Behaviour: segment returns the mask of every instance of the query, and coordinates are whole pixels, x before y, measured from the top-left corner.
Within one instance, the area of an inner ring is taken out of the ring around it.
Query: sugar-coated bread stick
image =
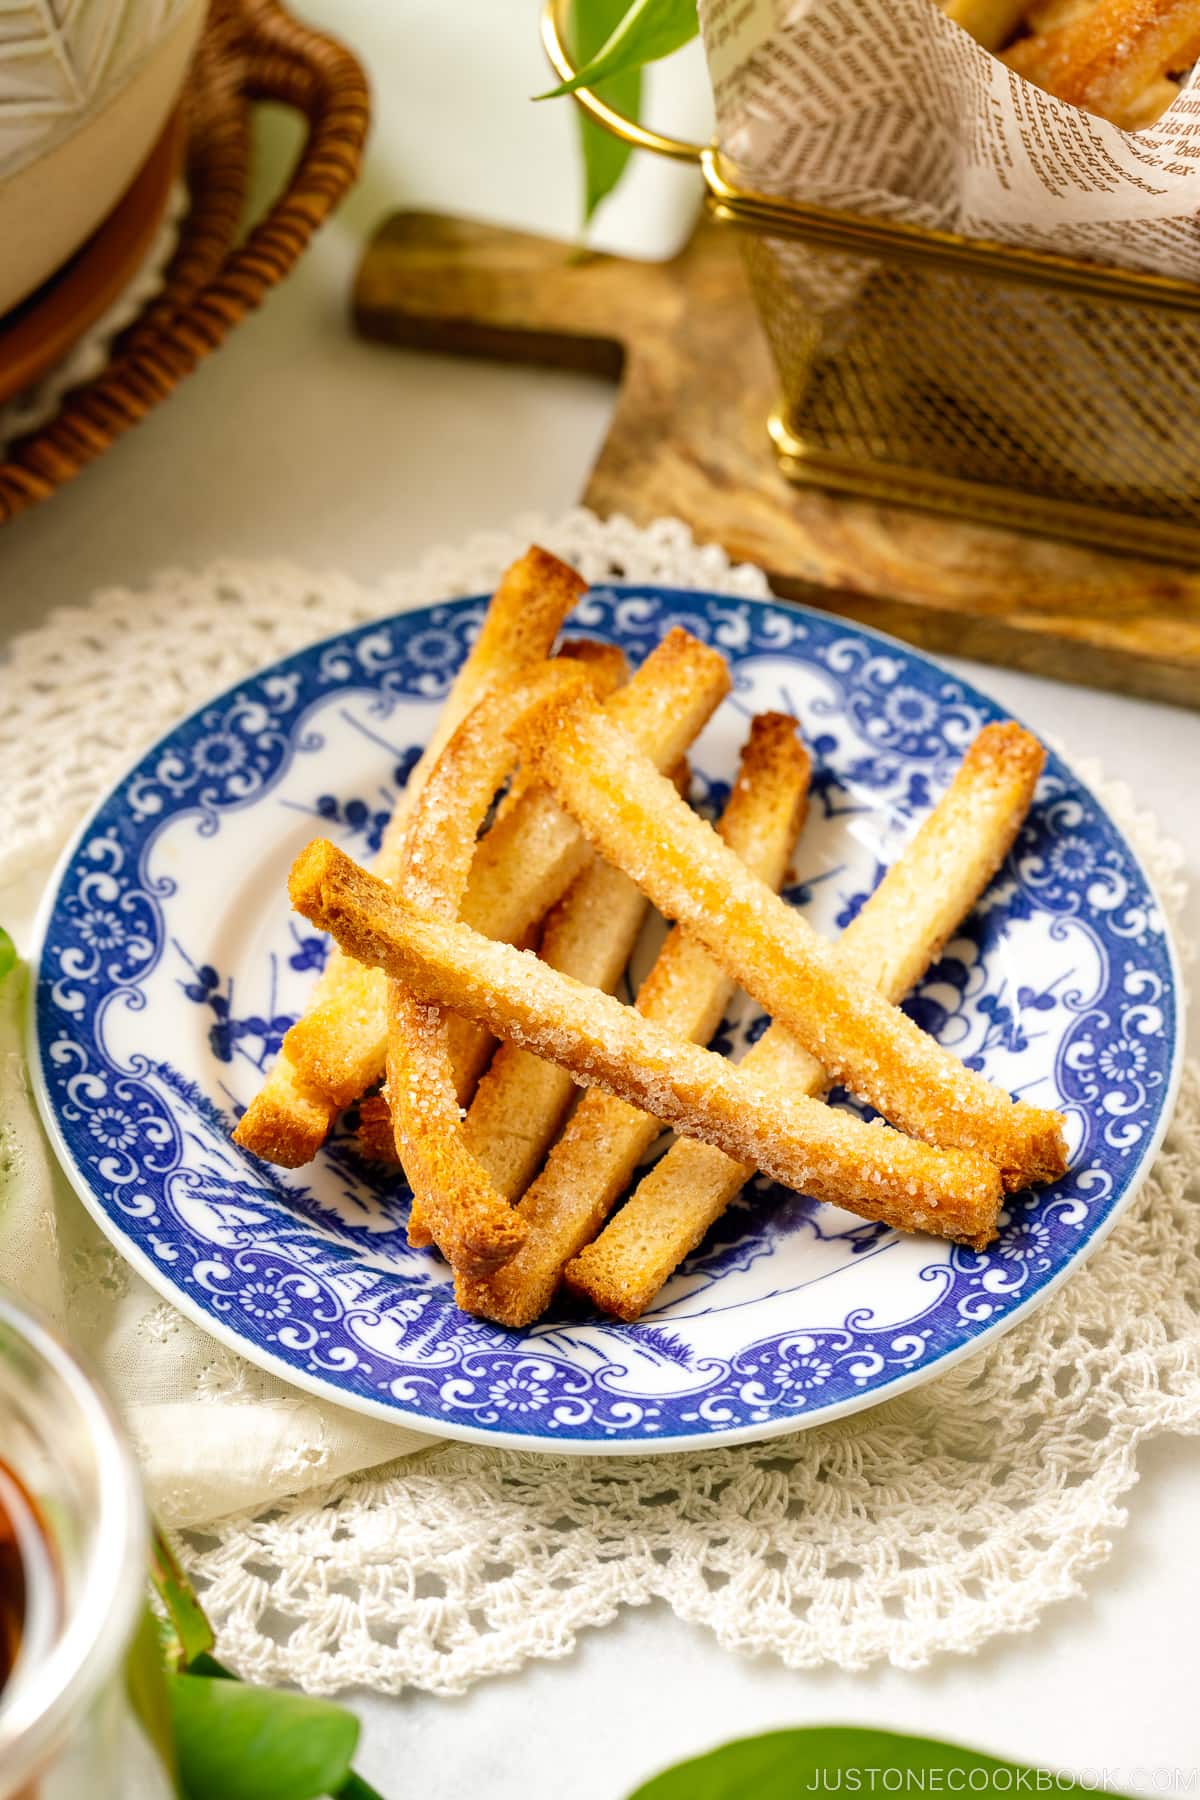
[[[983,1246],[993,1235],[1003,1192],[994,1164],[971,1151],[933,1149],[878,1122],[866,1124],[853,1115],[763,1086],[723,1058],[681,1039],[628,1006],[551,969],[530,952],[485,938],[469,928],[419,911],[325,840],[315,840],[295,861],[288,885],[294,907],[360,960],[383,967],[396,984],[422,1002],[473,1016],[494,1031],[570,1068],[580,1082],[602,1087],[690,1135],[701,1136],[741,1160],[751,1160],[782,1183],[870,1218]],[[477,1196],[469,1186],[465,1195],[442,1193],[444,1211],[475,1210]],[[401,1090],[395,1078],[388,1083],[397,1113]],[[453,1178],[457,1171],[442,1165],[441,1178]],[[458,1262],[459,1273],[480,1272]]]
[[[363,969],[342,957],[335,998],[315,1004],[286,1036],[284,1046],[304,1075],[328,1092],[339,1108],[346,1107],[380,1077],[386,1051],[387,1014],[386,989],[378,971]],[[614,660],[608,646],[574,644],[562,659],[586,674],[591,691],[600,701],[606,698],[629,671],[622,653]],[[435,761],[421,776],[414,790],[411,779],[404,795],[403,830],[398,837],[391,837],[393,819],[382,847],[378,874],[395,883],[403,866],[404,842],[414,810],[430,777]],[[517,677],[496,675],[489,687],[500,688]],[[454,734],[438,733],[443,739],[439,758]],[[509,765],[513,760],[510,748],[502,760]]]
[[[501,1193],[512,1202],[523,1192],[562,1123],[576,1091],[571,1073],[515,1044],[501,1042],[478,1086],[464,1122],[467,1142]],[[646,913],[646,899],[627,876],[595,856],[548,918],[538,954],[548,965],[589,986],[611,993],[625,969]]]
[[[585,693],[550,697],[541,711],[529,712],[519,735],[523,761],[552,787],[606,857],[634,878],[664,914],[682,924],[777,1021],[787,1027],[834,1078],[868,1101],[892,1124],[932,1144],[979,1152],[997,1165],[1011,1190],[1062,1174],[1066,1156],[1061,1116],[1014,1100],[954,1057],[858,976],[847,973],[831,946],[822,942],[804,918],[750,873],[705,822],[690,811],[625,734]]]
[[[629,1182],[639,1160],[662,1129],[660,1121],[597,1087],[586,1092],[517,1211],[529,1232],[515,1256],[491,1278],[458,1278],[455,1296],[463,1309],[514,1327],[528,1324],[548,1306],[567,1260],[591,1238]],[[810,763],[792,718],[768,712],[754,718],[734,785],[717,828],[726,843],[769,885],[780,885],[806,811]],[[703,1043],[713,1035],[735,986],[707,952],[675,927],[637,993],[636,1006],[644,1016],[690,1040]]]
[[[987,886],[1009,850],[1031,801],[1044,760],[1042,747],[1012,722],[985,727],[971,746],[953,782],[836,943],[839,961],[894,1002],[902,998],[939,954],[961,920]],[[632,1196],[601,1233],[566,1266],[566,1283],[601,1309],[628,1321],[638,1318],[755,1171],[696,1140],[680,1138],[642,1180]],[[782,1027],[773,1024],[744,1057],[741,1067],[765,1085],[818,1096],[829,1084],[824,1071]],[[535,1244],[533,1227],[524,1246],[495,1279],[505,1281]]]
[[[577,1091],[571,1073],[514,1044],[501,1042],[476,1090],[465,1120],[465,1139],[501,1194],[511,1201],[523,1193],[562,1124]],[[546,921],[538,952],[543,961],[587,985],[612,993],[627,965],[648,908],[645,898],[628,877],[594,854]],[[671,775],[678,791],[686,792],[690,772],[685,760]]]
[[[314,1157],[339,1110],[364,1091],[374,1077],[363,1080],[357,1063],[358,1023],[365,997],[379,991],[379,982],[335,951],[316,983],[305,1017],[320,1012],[316,1043],[324,1047],[318,1070],[306,1049],[305,1033],[294,1026],[262,1088],[247,1110],[233,1135],[242,1147],[267,1160],[293,1168]],[[548,656],[563,620],[587,585],[574,569],[535,545],[503,575],[472,648],[451,686],[429,744],[413,770],[386,831],[376,866],[384,879],[396,879],[408,810],[453,732],[491,682],[511,677]]]
[[[539,783],[526,784],[513,808],[496,822],[475,851],[461,910],[464,920],[483,934],[522,944],[587,863],[592,852],[577,824]],[[673,767],[730,687],[728,669],[720,655],[681,628],[674,628],[649,655],[626,686],[617,689],[608,700],[622,726],[656,764]],[[460,1104],[469,1099],[493,1045],[492,1035],[472,1020],[451,1016],[446,1022],[445,1047]],[[423,1030],[405,1054],[410,1082],[427,1080],[432,1092],[441,1093],[446,1070],[417,1067],[435,1040]],[[465,825],[450,800],[443,811],[433,810],[433,837],[458,830],[474,845],[475,824]],[[421,1196],[415,1190],[409,1225],[409,1241],[418,1247],[430,1241]],[[427,826],[419,817],[431,804],[423,793],[416,802],[410,822],[410,837]],[[391,1005],[385,1043],[402,1027],[403,1006]],[[388,1052],[389,1090],[392,1054]]]
[[[523,1191],[562,1122],[577,1088],[569,1073],[512,1044],[500,1044],[479,1084],[463,1121],[467,1142],[500,1194],[511,1201]],[[539,954],[552,965],[589,985],[612,991],[625,968],[646,912],[646,900],[632,881],[595,856],[548,917]],[[360,1148],[371,1160],[398,1164],[389,1102],[385,1091],[361,1102],[357,1135]]]
[[[475,1093],[464,1123],[466,1141],[500,1194],[511,1201],[523,1192],[562,1123],[577,1090],[570,1073],[512,1044],[500,1044]],[[547,919],[538,952],[544,961],[590,986],[612,992],[627,965],[647,910],[645,898],[628,877],[592,853],[589,862]],[[381,1093],[361,1104],[357,1136],[361,1148],[372,1160],[398,1163],[387,1096]],[[685,792],[689,771],[683,762],[672,777]]]
[[[1030,32],[1007,49],[1003,59],[1009,66],[1053,95],[1132,132],[1153,123],[1177,96],[1179,87],[1169,78],[1186,73],[1200,57],[1200,5],[1197,0],[1091,0],[1091,4],[1063,6],[1059,0],[1029,9]]]
[[[521,1193],[562,1121],[576,1088],[569,1074],[510,1044],[500,1044],[476,1089],[464,1122],[468,1143],[501,1194],[511,1200]],[[594,856],[548,917],[539,952],[552,965],[593,986],[612,991],[626,965],[646,912],[646,900],[629,878]],[[357,1137],[362,1152],[374,1161],[398,1163],[386,1090],[360,1103]]]
[[[488,936],[519,945],[559,899],[587,861],[590,849],[576,822],[540,783],[529,783],[510,813],[500,817],[478,847],[461,913],[463,920]],[[674,767],[730,688],[728,669],[721,655],[678,626],[659,643],[625,686],[618,688],[605,703],[610,715],[660,771]],[[450,1020],[450,1047],[462,1100],[468,1100],[491,1052],[493,1039],[470,1020]]]
[[[542,950],[559,968],[595,986],[615,986],[630,952],[620,948],[628,931],[636,936],[647,902],[629,879],[594,854],[546,922]],[[563,1075],[550,1064],[543,1064],[540,1079],[548,1087],[541,1101],[534,1093],[534,1075],[526,1078],[523,1092],[508,1086],[521,1080],[510,1066],[503,1085],[499,1077],[488,1081],[488,1103],[496,1130],[513,1130],[513,1117],[528,1121],[535,1112],[551,1113]],[[387,1093],[367,1095],[358,1108],[357,1146],[372,1163],[399,1163]],[[560,648],[560,658],[584,664],[595,683],[598,670],[609,694],[629,676],[628,664],[621,649],[581,636]],[[516,1166],[503,1166],[499,1153],[484,1164],[501,1194],[519,1193],[526,1184],[516,1178]],[[552,1137],[575,1086],[567,1075],[567,1093],[552,1123],[545,1123],[544,1148]],[[497,811],[509,810],[528,785],[515,778]],[[475,1146],[481,1130],[468,1115],[468,1137]],[[574,964],[573,957],[587,958],[589,951],[596,960],[595,965]],[[686,777],[688,763],[680,763],[675,782]],[[477,1093],[470,1112],[475,1112],[482,1097]],[[493,1059],[494,1070],[504,1045]],[[383,980],[377,967],[371,975]]]
[[[426,1004],[401,983],[385,981],[387,1014],[386,1067],[397,1151],[410,1185],[420,1234],[429,1234],[448,1259],[464,1270],[486,1273],[514,1252],[525,1231],[467,1146],[448,1045],[446,1020],[438,1006]],[[495,684],[454,732],[411,811],[396,889],[409,902],[445,919],[455,919],[474,853],[476,836],[511,760],[510,733],[523,714],[547,695],[589,685],[586,671],[558,660],[543,662],[521,677]]]

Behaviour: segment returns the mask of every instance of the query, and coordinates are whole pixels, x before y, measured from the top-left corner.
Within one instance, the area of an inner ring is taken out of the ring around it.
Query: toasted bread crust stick
[[[510,942],[527,943],[529,934],[587,864],[593,852],[575,821],[539,783],[524,783],[517,798],[475,850],[461,910],[464,920],[482,933]],[[729,688],[728,669],[718,653],[677,627],[650,653],[626,687],[619,688],[608,701],[633,741],[642,745],[651,760],[673,767]],[[473,1020],[451,1017],[445,1021],[445,1043],[422,1028],[408,1047],[401,1042],[407,1003],[391,997],[385,1053],[400,1155],[413,1130],[425,1130],[415,1114],[407,1133],[392,1083],[392,1063],[402,1063],[408,1084],[417,1095],[441,1092],[449,1068],[459,1104],[468,1096],[494,1039]],[[451,771],[434,797],[428,790],[419,797],[410,819],[409,840],[425,837],[432,858],[446,833],[457,833],[474,846],[481,790],[477,786],[471,808],[463,810]],[[415,1246],[430,1242],[420,1190],[415,1188],[408,1235]],[[460,1264],[471,1259],[469,1251],[451,1254],[439,1240],[444,1255]],[[496,755],[511,757],[511,745],[499,739]],[[459,911],[457,893],[446,917]]]
[[[1179,88],[1169,77],[1190,69],[1200,57],[1200,7],[1195,0],[1093,0],[1091,5],[1030,7],[1030,32],[1002,54],[1009,66],[1051,94],[1132,132],[1153,123],[1178,95]]]
[[[893,1001],[899,1001],[923,974],[1000,867],[1028,810],[1045,757],[1040,743],[1010,722],[986,726],[971,746],[953,782],[836,943],[839,960]],[[638,1318],[754,1172],[751,1166],[691,1139],[679,1139],[649,1172],[606,1228],[567,1265],[565,1283],[601,1309],[628,1321]],[[744,1057],[741,1068],[767,1085],[816,1096],[828,1089],[828,1075],[781,1026],[773,1024]],[[505,1282],[532,1249],[534,1231],[497,1279]]]
[[[602,1086],[654,1116],[758,1166],[784,1184],[875,1219],[981,1246],[992,1239],[1003,1193],[996,1167],[973,1151],[934,1149],[878,1123],[870,1123],[807,1098],[793,1098],[762,1086],[723,1058],[681,1039],[614,999],[554,971],[532,955],[416,909],[325,840],[316,840],[296,859],[288,886],[294,907],[360,960],[380,967],[421,1001],[472,1016],[496,1032],[570,1068],[581,1083]]]
[[[705,822],[692,813],[622,732],[585,693],[552,697],[528,715],[519,733],[523,762],[546,781],[608,859],[631,875],[665,915],[678,921],[837,1080],[868,1101],[897,1127],[932,1144],[978,1152],[996,1164],[1010,1190],[1060,1175],[1066,1166],[1061,1116],[1012,1099],[954,1057],[861,978],[845,970],[832,947],[822,942],[804,918],[749,872]]]
[[[463,920],[489,937],[521,945],[584,867],[591,849],[577,824],[551,793],[522,770],[522,788],[511,809],[502,812],[478,848],[461,912]],[[604,702],[613,721],[632,738],[657,769],[672,770],[730,688],[730,676],[722,656],[678,626],[659,643],[629,680]],[[467,1103],[494,1047],[491,1035],[469,1020],[450,1020],[450,1045],[462,1102]]]
[[[378,972],[357,968],[343,974],[334,1000],[314,1006],[287,1034],[285,1046],[306,1076],[327,1091],[340,1109],[349,1105],[382,1075],[386,1050],[386,988]],[[613,656],[611,647],[585,642],[563,646],[558,659],[586,673],[589,690],[603,703],[629,673],[622,653]],[[388,845],[382,877],[397,884],[404,864],[405,846],[412,819],[437,762],[423,773],[411,797],[407,788],[402,840]],[[485,692],[502,691],[539,665],[533,663],[511,674],[495,676]],[[514,758],[510,746],[496,764],[501,782]],[[448,734],[438,755],[443,755],[455,733]]]
[[[387,829],[377,865],[383,879],[396,879],[408,812],[453,731],[492,682],[513,676],[548,656],[564,618],[587,586],[574,570],[535,545],[504,573],[474,644],[451,687],[430,743],[414,768]],[[330,1081],[328,1068],[316,1069],[305,1048],[305,1034],[293,1027],[264,1085],[247,1110],[234,1135],[239,1144],[256,1155],[283,1166],[296,1167],[311,1160],[321,1146],[340,1108],[363,1092],[370,1080],[357,1085],[359,1073]],[[320,1042],[354,1042],[353,1026],[362,1004],[362,989],[373,984],[353,962],[334,951],[315,986],[304,1019],[321,1014]]]
[[[523,1192],[565,1116],[576,1090],[570,1074],[511,1044],[500,1044],[475,1092],[465,1122],[466,1141],[503,1197],[513,1201]],[[648,908],[644,897],[630,879],[594,854],[546,920],[538,952],[543,961],[589,985],[612,993],[626,967]],[[386,1092],[362,1102],[357,1135],[361,1148],[372,1160],[398,1163]],[[685,761],[675,771],[676,785],[686,790],[690,772]]]
[[[592,1237],[631,1178],[639,1159],[663,1128],[658,1120],[597,1087],[585,1094],[517,1210],[529,1233],[514,1257],[490,1279],[456,1281],[456,1299],[463,1309],[514,1327],[530,1323],[549,1304],[568,1259]],[[754,718],[731,795],[716,828],[726,843],[771,887],[780,885],[806,812],[810,763],[792,718],[767,712]],[[634,1003],[642,1014],[693,1042],[706,1043],[717,1027],[735,986],[707,952],[676,927],[668,936]]]
[[[467,1146],[448,1045],[447,1021],[438,1005],[423,1004],[404,984],[384,979],[388,1013],[387,1070],[397,1151],[413,1192],[413,1212],[446,1256],[465,1271],[489,1272],[514,1252],[525,1231]],[[407,901],[446,919],[455,919],[474,855],[476,835],[511,761],[510,731],[523,714],[547,693],[588,685],[585,672],[554,659],[520,677],[494,685],[452,735],[411,812],[397,887]]]

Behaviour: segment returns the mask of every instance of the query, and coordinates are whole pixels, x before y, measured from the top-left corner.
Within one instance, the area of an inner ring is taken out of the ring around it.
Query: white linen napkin
[[[242,1360],[194,1325],[133,1272],[96,1226],[61,1172],[43,1133],[29,1084],[22,1029],[29,972],[21,968],[0,984],[0,1280],[47,1313],[98,1372],[124,1416],[138,1452],[150,1505],[162,1522],[176,1526],[204,1522],[421,1449],[431,1440],[418,1433],[311,1399]],[[19,936],[24,922],[7,915]]]

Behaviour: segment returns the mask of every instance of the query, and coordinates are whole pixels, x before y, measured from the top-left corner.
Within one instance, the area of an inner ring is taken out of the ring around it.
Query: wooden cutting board
[[[880,628],[928,649],[989,660],[1029,672],[1200,707],[1200,572],[793,487],[777,471],[764,426],[775,392],[774,376],[731,232],[703,220],[686,248],[669,263],[646,263],[578,251],[559,242],[431,213],[401,212],[384,222],[365,253],[354,295],[355,322],[364,334],[402,346],[585,371],[618,384],[612,425],[580,499],[602,516],[620,512],[641,524],[667,514],[684,519],[699,541],[718,541],[734,558],[762,565],[775,592]]]

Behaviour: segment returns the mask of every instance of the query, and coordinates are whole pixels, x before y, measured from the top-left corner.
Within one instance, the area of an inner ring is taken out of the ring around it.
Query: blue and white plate
[[[344,1405],[446,1436],[558,1450],[623,1451],[753,1439],[840,1415],[898,1392],[994,1337],[1037,1303],[1095,1246],[1134,1194],[1166,1127],[1179,1066],[1180,990],[1160,909],[1134,853],[1092,793],[1052,756],[1031,815],[1004,870],[907,1004],[924,1028],[1003,1087],[1067,1115],[1073,1165],[1061,1183],[1012,1200],[998,1242],[984,1254],[885,1229],[755,1179],[639,1323],[625,1326],[563,1307],[531,1329],[516,1333],[461,1316],[441,1260],[406,1244],[407,1189],[359,1157],[346,1127],[308,1169],[281,1172],[238,1152],[228,1133],[262,1079],[326,954],[325,942],[287,910],[284,881],[295,853],[318,832],[368,860],[484,609],[472,598],[352,631],[282,661],[192,715],[149,752],[96,810],[63,860],[47,900],[33,1023],[40,1105],[63,1162],[86,1205],[137,1270],[214,1335],[291,1382]],[[736,686],[694,749],[698,803],[719,807],[752,712],[781,707],[798,715],[816,760],[812,805],[788,895],[828,935],[846,924],[947,782],[979,726],[1003,714],[989,699],[907,647],[802,608],[666,589],[594,589],[574,614],[572,629],[613,639],[639,659],[677,622],[716,644],[732,663]],[[737,1054],[765,1024],[748,1003],[723,1024],[716,1047]]]

